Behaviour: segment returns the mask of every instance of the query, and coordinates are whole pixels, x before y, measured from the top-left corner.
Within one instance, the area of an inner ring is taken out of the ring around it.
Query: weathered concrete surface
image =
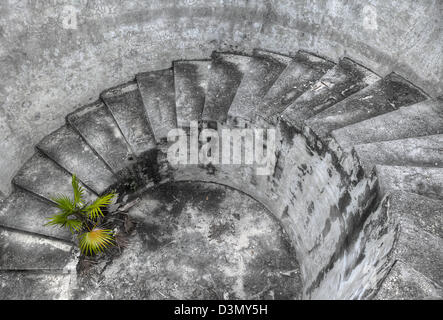
[[[353,145],[358,144],[401,139],[405,138],[432,135],[443,133],[443,100],[437,99],[432,99],[398,109],[398,110],[351,125],[339,129],[332,132],[332,136],[336,139],[343,149],[347,150],[351,149]]]
[[[381,115],[398,109],[401,107],[417,103],[427,99],[427,96],[421,90],[394,73],[392,73],[344,100],[319,113],[306,121],[306,124],[320,136],[324,138],[328,136],[331,131]]]
[[[68,273],[53,271],[49,272],[39,271],[17,272],[12,271],[0,272],[0,300],[66,300],[71,298],[70,293],[70,289],[72,285],[72,281],[73,277]]]
[[[143,100],[136,81],[132,81],[125,84],[107,90],[100,95],[101,99],[105,102],[113,116],[125,138],[132,150],[137,156],[146,152],[155,147],[156,142],[146,114]]]
[[[300,128],[304,125],[304,121],[328,108],[380,79],[381,78],[369,70],[357,64],[349,59],[345,58],[340,60],[338,64],[331,69],[314,84],[310,89],[306,91],[282,112],[281,116],[295,124]]]
[[[277,222],[264,207],[241,192],[223,186],[205,183],[179,183],[164,185],[150,191],[129,211],[129,215],[136,224],[135,231],[128,239],[128,245],[117,258],[109,262],[103,261],[99,264],[84,270],[78,280],[79,290],[76,297],[80,299],[277,299],[296,299],[300,297],[301,289],[300,274],[294,251],[287,236]]]
[[[360,225],[361,221],[368,212],[376,196],[376,181],[374,177],[367,179],[363,177],[363,171],[358,165],[358,160],[355,155],[342,153],[333,145],[325,145],[314,136],[309,130],[301,132],[282,121],[277,129],[276,162],[272,164],[270,176],[257,176],[254,166],[244,165],[171,165],[171,179],[178,181],[196,180],[221,183],[242,190],[265,205],[281,222],[289,236],[296,251],[304,283],[303,296],[308,297],[311,291],[317,287],[321,279],[335,261],[346,242],[347,235]]]
[[[362,165],[367,172],[370,172],[373,166],[377,164],[398,166],[433,167],[443,167],[443,134],[438,135],[432,135],[421,137],[411,138],[364,144],[359,144],[354,147],[360,159]]]
[[[381,288],[374,298],[378,300],[424,300],[435,299],[440,300],[443,295],[443,288],[434,282],[401,261],[397,261],[390,271]]]
[[[401,190],[426,196],[435,199],[443,199],[443,168],[427,167],[393,166],[377,165],[376,168],[377,175],[379,178],[380,188],[383,193],[392,190]]]
[[[204,106],[205,97],[208,81],[208,77],[211,60],[192,60],[174,61],[173,64],[174,77],[175,101],[177,120],[177,125],[180,127],[189,127],[191,121],[200,121]]]
[[[69,267],[72,258],[73,246],[65,242],[56,240],[49,239],[44,237],[2,228],[0,228],[0,270],[62,270]]]
[[[0,191],[5,194],[9,192],[11,178],[25,160],[31,156],[33,147],[41,138],[61,125],[64,116],[77,107],[95,100],[98,92],[129,80],[138,72],[170,67],[170,61],[178,59],[207,58],[212,50],[249,50],[255,46],[286,53],[293,53],[300,48],[336,59],[345,55],[369,67],[382,76],[392,71],[396,71],[434,96],[443,93],[441,59],[442,54],[441,1],[433,0],[423,2],[408,0],[400,3],[381,0],[346,3],[334,0],[260,1],[176,0],[154,1],[133,0],[122,2],[118,0],[91,2],[84,0],[68,0],[52,1],[32,0],[19,3],[8,0],[0,3],[0,69],[2,76],[0,91],[0,167],[5,169],[0,172]]]
[[[209,78],[204,107],[201,120],[210,121],[226,122],[229,109],[244,76],[248,70],[248,65],[253,58],[249,56],[226,53],[214,52],[211,56],[212,60],[208,77]]]
[[[156,141],[159,142],[167,137],[167,133],[171,130],[177,127],[177,119],[175,107],[175,99],[174,80],[173,69],[168,69],[138,74],[136,76],[138,85],[141,93],[145,110],[145,115],[149,119],[150,125],[154,134]]]
[[[243,77],[243,78],[229,109],[228,116],[235,124],[235,118],[239,117],[250,121],[255,112],[257,106],[280,75],[290,63],[292,59],[286,56],[275,57],[278,55],[269,53],[268,55],[256,53],[248,63],[246,72]]]
[[[109,167],[96,155],[94,151],[71,126],[65,125],[44,138],[37,146],[38,149],[51,159],[70,173],[75,175],[86,185],[96,193],[100,194],[105,191],[108,187],[116,183],[117,179],[113,174]]]
[[[257,115],[266,119],[273,119],[273,123],[277,121],[273,118],[283,111],[302,94],[306,91],[330,69],[334,67],[334,63],[320,57],[307,52],[299,51],[294,55],[293,59],[280,75],[273,85],[260,102],[255,111]]]
[[[71,126],[73,126],[90,146],[96,151],[107,165],[116,173],[120,172],[128,166],[135,157],[134,153],[126,140],[112,115],[106,105],[101,100],[93,103],[86,105],[67,116],[67,120]]]
[[[50,202],[51,202],[53,198],[61,194],[72,194],[72,187],[71,183],[72,179],[71,175],[51,160],[37,151],[23,166],[14,178],[14,184],[25,190],[26,190]],[[85,185],[80,182],[80,184],[84,190],[84,194],[83,196],[86,201],[91,201],[96,198],[96,194],[85,187]]]
[[[44,226],[48,221],[48,219],[59,211],[56,206],[43,201],[32,195],[28,192],[20,190],[17,190],[1,203],[0,208],[0,225],[7,227],[52,237],[68,241],[72,241],[73,235],[66,229],[60,227],[48,226]]]

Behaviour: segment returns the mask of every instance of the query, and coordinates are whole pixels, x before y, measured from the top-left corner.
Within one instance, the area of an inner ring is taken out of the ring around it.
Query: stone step
[[[213,52],[211,56],[212,60],[209,73],[209,78],[204,107],[202,115],[202,120],[207,121],[216,121],[222,123],[226,122],[228,111],[230,107],[239,86],[247,70],[248,64],[252,57],[239,54],[229,53]]]
[[[441,300],[443,297],[443,288],[414,269],[402,261],[397,261],[392,268],[382,283],[374,299],[379,300],[426,300],[433,299]]]
[[[38,152],[36,152],[21,168],[14,178],[13,183],[17,186],[46,200],[53,202],[52,198],[61,194],[72,196],[73,192],[72,185],[72,178],[70,174],[47,157]],[[86,188],[82,183],[80,183],[84,190],[84,199],[87,201],[92,201],[97,197],[94,193]]]
[[[390,194],[390,213],[394,213],[399,219],[424,231],[436,237],[443,238],[443,230],[441,227],[443,224],[443,201],[434,199],[413,193],[401,191],[392,191]]]
[[[443,203],[440,201],[427,201],[426,197],[409,196],[405,193],[395,193],[390,199],[388,211],[388,216],[393,217],[398,225],[397,235],[393,251],[389,254],[394,261],[401,261],[434,282],[441,286],[443,285],[443,241],[440,230],[442,221],[442,207],[436,209],[436,203]]]
[[[132,81],[107,90],[100,95],[102,99],[108,107],[115,119],[122,133],[131,147],[133,152],[138,156],[156,147],[156,142],[148,120],[141,95],[136,81]]]
[[[80,134],[84,139],[95,151],[113,171],[115,173],[119,173],[134,162],[135,157],[119,128],[114,118],[104,103],[98,100],[97,102],[87,105],[67,116],[67,120]]]
[[[0,226],[11,228],[60,239],[67,241],[71,241],[72,235],[67,229],[51,226],[45,226],[49,218],[58,212],[58,209],[53,205],[41,200],[25,191],[20,190],[16,190],[3,202],[0,208]]]
[[[325,110],[346,98],[381,79],[378,75],[347,58],[340,60],[338,64],[328,71],[308,90],[299,97],[282,112],[281,116],[295,125],[299,128],[303,128],[304,121]]]
[[[117,183],[117,180],[110,168],[101,160],[77,132],[73,128],[68,125],[64,125],[41,140],[37,145],[38,149],[69,172],[76,175],[83,183],[98,194],[102,193],[113,184]]]
[[[414,193],[438,200],[443,200],[443,168],[413,167],[376,165],[376,170],[382,194],[393,190],[399,190]]]
[[[330,69],[334,66],[334,63],[309,53],[300,50],[294,57],[290,64],[284,70],[264,97],[258,106],[256,111],[256,115],[270,121],[275,122],[275,117],[277,116],[306,91]]]
[[[137,74],[136,77],[143,101],[147,116],[156,140],[158,142],[165,139],[169,131],[177,127],[177,119],[175,107],[175,100],[174,77],[172,68],[168,69],[148,72]]]
[[[388,113],[345,127],[333,131],[332,135],[341,146],[346,150],[357,144],[369,143],[415,137],[439,134],[443,134],[443,101],[439,99],[431,99],[410,106],[402,107],[395,111]]]
[[[362,165],[366,172],[370,172],[375,164],[399,166],[434,167],[443,167],[443,134],[435,135],[421,137],[387,141],[356,145],[354,147],[360,159]]]
[[[442,202],[418,195],[399,191],[395,191],[385,196],[377,207],[368,217],[357,234],[349,238],[348,244],[324,276],[323,286],[314,289],[309,297],[316,299],[324,299],[333,294],[339,299],[355,299],[370,298],[377,294],[378,289],[385,278],[389,275],[393,265],[399,263],[403,264],[408,268],[413,268],[416,273],[441,287],[442,253],[441,225],[443,209]]]
[[[427,96],[419,89],[411,84],[403,78],[392,72],[391,74],[331,107],[306,120],[306,125],[310,127],[315,133],[321,137],[327,137],[331,131],[353,124],[396,110],[401,107],[413,104],[427,99]]]
[[[175,95],[176,99],[175,104],[176,104],[177,124],[180,127],[189,127],[191,121],[200,121],[204,106],[205,98],[208,82],[209,71],[211,60],[185,60],[181,61],[173,61]]]
[[[72,275],[68,273],[53,271],[8,271],[0,271],[0,300],[65,300],[70,298],[70,289],[73,285]]]
[[[67,266],[71,259],[73,246],[62,241],[54,240],[39,236],[0,228],[0,270],[62,270]]]
[[[262,55],[259,53],[252,57],[246,67],[246,71],[238,88],[229,110],[228,114],[228,118],[233,120],[234,123],[236,118],[240,118],[246,120],[250,120],[255,114],[256,109],[258,105],[280,75],[291,62],[292,58],[285,56],[281,56],[277,59],[270,55],[266,56]]]

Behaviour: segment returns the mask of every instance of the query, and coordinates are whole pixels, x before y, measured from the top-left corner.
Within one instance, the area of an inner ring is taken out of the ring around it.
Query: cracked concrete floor
[[[87,273],[79,278],[80,290],[77,298],[86,299],[298,299],[301,291],[301,284],[299,270],[294,251],[284,231],[263,206],[243,193],[220,185],[205,183],[188,183],[184,182],[164,185],[150,191],[130,210],[129,214],[136,225],[129,239],[127,247],[111,261],[99,263]]]

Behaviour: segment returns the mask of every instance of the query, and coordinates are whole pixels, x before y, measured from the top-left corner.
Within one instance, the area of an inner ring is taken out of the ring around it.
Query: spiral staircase
[[[144,72],[136,75],[134,80],[103,92],[98,100],[69,114],[64,125],[44,138],[36,147],[36,151],[13,179],[14,192],[0,205],[0,299],[65,299],[75,284],[75,267],[78,254],[70,234],[64,230],[42,226],[56,210],[50,198],[56,193],[70,193],[70,174],[75,173],[84,185],[88,200],[114,188],[119,191],[121,201],[163,183],[178,181],[208,181],[227,185],[243,191],[265,205],[277,218],[290,236],[300,260],[304,299],[441,299],[443,280],[442,224],[443,208],[443,99],[431,97],[399,75],[392,73],[383,78],[345,56],[337,63],[304,51],[288,56],[257,48],[252,55],[232,52],[214,52],[209,59],[173,61],[171,69]],[[202,127],[277,128],[278,144],[276,151],[277,162],[270,176],[257,176],[246,165],[235,167],[191,165],[174,167],[166,160],[167,134],[172,128],[188,128],[191,121],[198,121]]]

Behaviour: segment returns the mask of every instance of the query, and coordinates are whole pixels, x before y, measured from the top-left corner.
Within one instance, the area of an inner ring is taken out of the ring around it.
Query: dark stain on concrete
[[[128,245],[116,259],[110,261],[90,276],[98,278],[101,284],[98,288],[87,284],[83,295],[88,298],[139,299],[298,299],[302,288],[300,273],[294,250],[286,233],[264,207],[242,193],[223,186],[205,183],[172,183],[159,186],[149,192],[129,213],[137,224]]]

